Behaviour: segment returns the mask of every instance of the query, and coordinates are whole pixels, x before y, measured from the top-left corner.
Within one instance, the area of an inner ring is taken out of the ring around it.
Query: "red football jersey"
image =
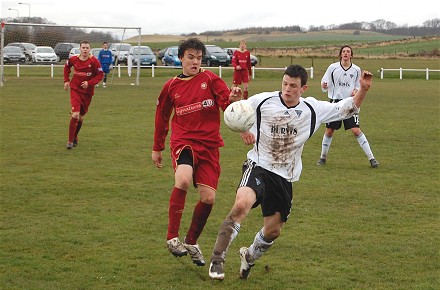
[[[238,49],[234,51],[232,59],[232,64],[234,67],[234,68],[239,65],[242,69],[243,70],[248,70],[250,75],[252,73],[251,68],[250,52],[247,50],[243,52],[242,52]]]
[[[98,60],[93,56],[91,56],[83,62],[78,56],[71,56],[67,61],[64,67],[64,82],[68,82],[70,77],[71,70],[72,66],[74,69],[73,76],[70,82],[70,88],[83,93],[93,96],[94,92],[95,85],[99,83],[104,77],[102,69],[100,64]],[[88,88],[86,89],[82,88],[80,84],[84,81],[88,81]]]
[[[229,99],[230,90],[224,81],[218,76],[210,71],[202,69],[197,75],[189,77],[175,77],[166,82],[158,98],[155,120],[155,127],[153,151],[159,151],[164,150],[165,139],[169,130],[169,121],[172,111],[175,111],[171,121],[171,133],[170,144],[172,148],[177,146],[197,143],[207,147],[215,148],[224,146],[223,140],[220,135],[220,107],[223,111],[230,104]]]

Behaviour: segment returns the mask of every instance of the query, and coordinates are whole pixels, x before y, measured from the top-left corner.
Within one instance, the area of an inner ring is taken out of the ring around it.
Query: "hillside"
[[[247,41],[248,48],[253,54],[261,56],[334,56],[341,45],[348,44],[352,46],[356,51],[358,56],[383,58],[381,57],[398,57],[440,57],[440,36],[424,37],[415,37],[390,35],[369,31],[343,30],[327,30],[329,31],[298,33],[291,33],[273,32],[265,34],[240,34],[228,32],[220,34],[218,33],[214,36],[205,35],[197,36],[207,44],[215,44],[221,47],[231,47],[238,46],[239,41],[243,39]],[[154,49],[158,50],[171,45],[175,45],[189,36],[181,35],[164,35],[157,34],[153,35],[141,35],[141,43],[151,46]],[[126,41],[134,44],[138,42],[138,37],[127,39]]]
[[[356,36],[354,30],[328,30],[330,31],[300,33],[300,32],[285,33],[285,32],[255,33],[238,34],[234,32],[216,33],[212,36],[208,35],[204,35],[194,36],[200,38],[205,42],[238,42],[243,39],[250,43],[259,42],[268,43],[276,41],[292,41],[329,40],[337,41],[344,40],[353,40],[360,39],[363,41],[372,41],[398,39],[404,38],[406,37],[389,35],[370,31],[362,31]],[[172,42],[178,42],[187,38],[187,35],[173,35],[151,34],[149,35],[141,35],[141,42],[151,43]],[[125,41],[135,43],[138,41],[138,37],[133,37]]]

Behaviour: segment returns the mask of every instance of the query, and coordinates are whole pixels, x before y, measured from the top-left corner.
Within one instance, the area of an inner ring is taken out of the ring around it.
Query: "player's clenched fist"
[[[370,87],[372,82],[373,74],[370,72],[366,70],[363,70],[361,74],[360,83],[361,87],[365,89],[365,90],[369,90]]]

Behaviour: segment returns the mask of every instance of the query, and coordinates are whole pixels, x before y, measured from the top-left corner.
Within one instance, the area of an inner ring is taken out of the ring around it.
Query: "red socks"
[[[81,120],[80,119],[77,123],[77,126],[75,132],[74,139],[77,139],[78,135],[79,132],[82,126],[83,121]]]
[[[188,231],[185,241],[185,243],[193,245],[197,243],[197,239],[198,239],[206,224],[208,218],[211,212],[213,205],[211,204],[207,204],[200,201],[199,201],[196,206],[194,210],[190,228]]]
[[[75,136],[76,130],[77,132],[78,120],[71,117],[69,127],[69,131],[68,142],[72,144]]]
[[[244,100],[248,99],[248,92],[249,91],[245,90],[243,92],[243,99],[246,99]]]
[[[179,232],[180,223],[184,208],[186,195],[186,191],[182,190],[178,188],[174,187],[171,194],[169,204],[169,218],[168,227],[167,240],[174,238],[179,236],[178,230]]]
[[[179,231],[181,219],[183,212],[185,204],[186,195],[186,191],[182,190],[178,188],[174,187],[171,194],[169,205],[169,217],[167,239],[168,240],[179,236]],[[192,245],[196,244],[198,239],[206,224],[208,218],[211,212],[213,205],[207,204],[199,201],[194,209],[193,215],[190,227],[186,236],[185,243],[192,244]]]

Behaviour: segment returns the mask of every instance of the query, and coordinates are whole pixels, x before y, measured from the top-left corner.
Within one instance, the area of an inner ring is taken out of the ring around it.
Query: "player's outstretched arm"
[[[361,105],[366,96],[367,92],[370,88],[372,83],[372,80],[373,76],[371,72],[365,70],[361,72],[360,83],[360,89],[358,90],[353,98],[355,105],[359,108]]]

